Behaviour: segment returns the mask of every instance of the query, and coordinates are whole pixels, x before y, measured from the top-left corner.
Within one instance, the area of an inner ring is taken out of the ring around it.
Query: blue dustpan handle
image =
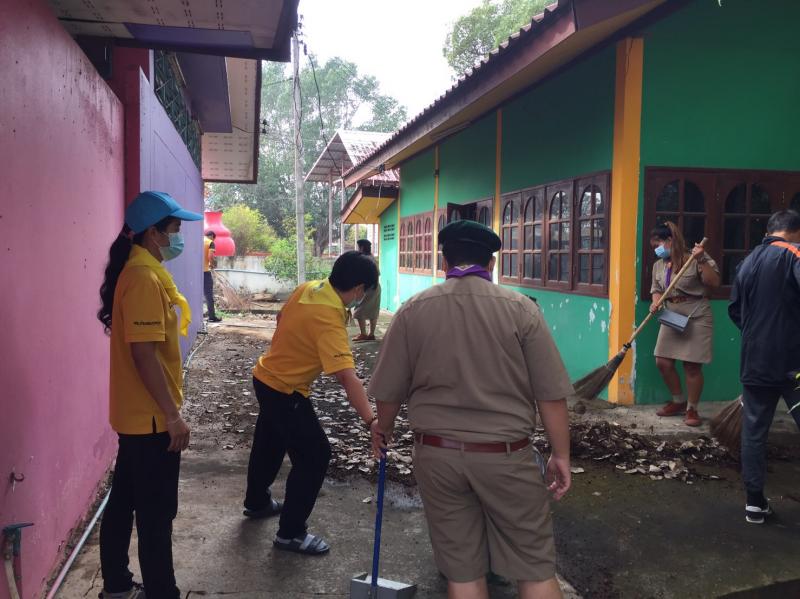
[[[371,585],[372,590],[372,596],[376,596],[376,592],[378,584],[379,556],[380,552],[381,532],[384,492],[386,468],[386,451],[382,450],[379,468],[377,504],[373,557]]]

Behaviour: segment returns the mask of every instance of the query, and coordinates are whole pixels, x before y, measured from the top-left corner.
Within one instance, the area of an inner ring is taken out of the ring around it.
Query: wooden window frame
[[[504,284],[534,289],[543,289],[596,297],[607,297],[608,293],[610,232],[609,225],[611,201],[610,194],[610,171],[604,171],[588,174],[572,179],[557,181],[504,194],[501,198],[500,217],[501,240],[503,227],[503,215],[508,198],[518,196],[517,225],[519,229],[519,255],[517,277],[503,276],[503,249],[499,258],[499,281]],[[605,245],[602,249],[595,250],[594,255],[602,255],[604,262],[602,284],[580,283],[578,269],[581,253],[579,246],[580,198],[585,187],[593,184],[598,187],[603,198],[604,208],[602,235]],[[553,196],[560,191],[568,196],[570,211],[569,218],[562,222],[569,225],[569,245],[567,250],[557,250],[568,255],[567,281],[549,281],[550,225],[555,224],[549,216]],[[542,260],[541,279],[526,277],[525,255],[540,255]],[[543,212],[540,220],[525,221],[525,209],[528,201],[537,197],[541,199]],[[535,226],[541,226],[541,250],[526,249],[526,237],[528,228],[533,232]]]
[[[401,225],[400,228],[401,234],[403,234],[401,247],[405,248],[400,254],[401,257],[400,262],[399,272],[404,273],[413,274],[414,254],[414,237],[413,232],[414,216],[400,218]]]
[[[545,189],[545,211],[544,215],[546,224],[544,234],[546,253],[546,260],[543,272],[545,286],[550,289],[565,291],[572,291],[574,260],[573,252],[575,247],[575,229],[574,224],[575,206],[574,181],[568,180],[547,185]],[[555,273],[551,272],[551,258],[554,254],[558,256],[557,269],[561,270],[561,256],[567,256],[566,273],[566,279],[551,278],[551,276],[559,277],[561,272]],[[551,248],[552,236],[552,230],[554,226],[559,228],[559,243],[563,242],[562,235],[565,225],[567,230],[567,246],[565,250],[560,244],[557,249]],[[565,194],[563,198],[559,197],[559,207],[563,208],[565,202],[570,212],[566,218],[554,218],[552,214],[556,198],[560,194]]]
[[[446,277],[446,272],[440,267],[443,266],[443,257],[441,249],[441,246],[438,241],[438,234],[443,227],[447,225],[447,208],[438,208],[436,212],[435,226],[437,227],[437,232],[436,263],[436,277]],[[442,227],[439,226],[441,220]]]
[[[573,238],[575,246],[572,250],[573,260],[573,290],[586,295],[604,296],[608,294],[609,266],[609,249],[610,243],[609,234],[610,200],[609,177],[607,173],[601,173],[575,180],[573,210],[574,233]],[[596,204],[592,201],[591,215],[585,218],[581,213],[584,192],[590,188],[596,188],[599,192],[603,209],[601,213],[594,212]],[[586,221],[590,222],[590,247],[587,251],[581,247],[581,224]],[[580,272],[581,268],[580,259],[584,254],[589,256],[590,266],[588,283],[580,282]],[[597,257],[602,257],[602,270],[601,281],[597,283],[592,282]],[[604,243],[600,248],[594,248],[595,235],[599,232]],[[598,220],[601,224],[597,225]]]
[[[686,179],[695,182],[705,195],[705,224],[704,235],[709,238],[706,250],[717,263],[724,278],[725,274],[726,257],[734,254],[747,256],[753,247],[753,240],[748,240],[751,217],[770,217],[765,213],[751,213],[752,185],[760,185],[768,191],[771,213],[788,208],[796,194],[800,194],[800,172],[745,169],[728,169],[665,167],[651,166],[645,168],[644,187],[645,198],[642,249],[642,262],[640,298],[649,299],[653,263],[657,260],[650,245],[649,232],[657,222],[657,218],[667,214],[657,210],[656,202],[663,188],[677,178],[680,182],[678,212],[669,214],[676,220],[679,227],[684,231],[686,215],[682,203]],[[744,218],[746,226],[745,249],[725,247],[725,233],[726,219]],[[730,213],[725,211],[729,194],[741,183],[746,183],[745,212]],[[732,280],[710,293],[710,299],[729,299]],[[686,239],[688,250],[698,240]]]
[[[521,226],[520,247],[520,285],[541,288],[544,284],[544,270],[546,255],[546,249],[544,245],[545,211],[545,186],[540,186],[521,191],[520,199],[520,220]],[[525,268],[526,258],[531,255],[531,274],[535,274],[535,259],[537,255],[540,259],[540,277],[528,276]],[[540,229],[540,239],[541,243],[538,250],[535,246],[535,232],[537,225]],[[537,202],[541,209],[540,218],[536,219],[536,206]],[[530,229],[530,236],[527,234]]]
[[[513,193],[502,194],[500,202],[500,237],[503,242],[498,258],[498,279],[500,283],[514,285],[520,285],[521,279],[521,245],[520,208],[520,192],[511,192]],[[516,273],[506,274],[504,268],[507,256],[510,263],[513,254],[517,254],[517,264]],[[515,230],[518,242],[518,246],[516,250],[506,247],[506,242],[509,238],[513,238]],[[509,224],[505,222],[506,211],[509,207],[512,210],[515,220]]]

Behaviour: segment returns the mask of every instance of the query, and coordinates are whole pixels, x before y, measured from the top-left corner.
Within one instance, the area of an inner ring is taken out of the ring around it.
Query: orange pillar
[[[635,321],[637,257],[638,253],[636,234],[638,219],[643,62],[643,38],[626,38],[617,43],[616,78],[610,228],[609,299],[611,307],[609,334],[609,357],[615,355],[628,340],[635,327]],[[608,389],[609,401],[624,404],[634,404],[633,367],[634,355],[629,355],[622,364]]]

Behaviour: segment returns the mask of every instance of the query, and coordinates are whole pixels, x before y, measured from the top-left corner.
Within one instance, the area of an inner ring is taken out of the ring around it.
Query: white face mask
[[[349,309],[354,309],[358,307],[364,300],[366,294],[365,293],[358,299],[353,299],[352,301],[348,303],[346,307]]]

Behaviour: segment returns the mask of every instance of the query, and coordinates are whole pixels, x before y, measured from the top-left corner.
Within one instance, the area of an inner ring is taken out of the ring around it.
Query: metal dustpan
[[[350,589],[350,599],[411,599],[416,592],[416,585],[383,579],[378,576],[383,505],[386,467],[386,457],[384,449],[380,462],[379,472],[377,506],[372,570],[372,574],[364,573],[357,575],[351,580]]]

